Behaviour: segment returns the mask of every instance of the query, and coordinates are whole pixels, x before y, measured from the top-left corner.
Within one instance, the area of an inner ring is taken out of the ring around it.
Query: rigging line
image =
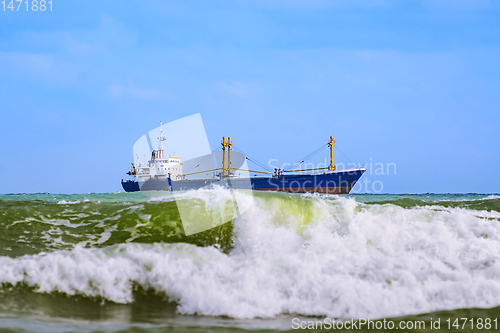
[[[303,159],[304,161],[318,154],[323,151],[323,150],[327,148],[327,146],[323,146],[325,147],[321,147],[316,151],[308,155],[304,158]]]
[[[303,158],[299,164],[299,165],[307,160],[311,159],[312,158],[325,150],[326,147],[323,147],[312,153]]]
[[[247,161],[251,162],[262,169],[271,172],[273,171],[270,168],[248,156],[245,156],[246,160],[249,160]]]
[[[270,172],[272,172],[272,170],[270,168],[266,167],[263,165],[246,156],[246,159],[254,164],[259,167]]]
[[[355,167],[356,167],[355,163],[354,163],[344,154],[340,150],[337,146],[334,147],[347,159],[350,163],[351,164]]]
[[[172,156],[170,149],[169,149],[167,144],[165,143],[164,145],[167,150],[167,151],[170,157],[171,156]]]
[[[221,148],[219,147],[215,149],[214,149],[211,153],[207,155],[199,161],[198,162],[196,165],[182,172],[184,172],[185,173],[195,169],[195,168],[199,167],[202,162],[206,159],[210,157],[213,157],[213,153],[219,149]]]
[[[242,153],[248,161],[252,162],[252,163],[261,168],[270,172],[274,171],[267,166],[252,158],[248,156],[243,153]]]
[[[302,163],[307,159],[308,159],[314,156],[319,153],[324,149],[328,147],[328,145],[322,145],[322,146],[311,153],[300,159],[296,162],[291,165],[287,168],[282,171],[284,171],[288,170],[294,166],[294,165]]]
[[[233,149],[234,149],[243,154],[246,158],[248,160],[252,162],[258,166],[259,166],[264,169],[268,171],[273,172],[273,170],[272,170],[252,157],[251,157],[247,154],[241,150],[234,146],[233,145]]]

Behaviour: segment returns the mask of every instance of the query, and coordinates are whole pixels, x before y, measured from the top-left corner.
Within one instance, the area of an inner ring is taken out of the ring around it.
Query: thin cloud
[[[130,98],[134,99],[151,100],[155,100],[168,98],[170,94],[154,89],[147,89],[135,87],[129,87],[123,86],[113,85],[109,87],[110,96],[115,99]]]
[[[249,97],[251,92],[248,86],[240,82],[228,83],[221,82],[214,85],[218,91],[234,96],[238,97],[243,98]]]
[[[0,63],[3,63],[0,67],[0,75],[5,77],[10,74],[12,75],[32,78],[44,82],[57,83],[65,85],[74,81],[76,77],[76,70],[73,64],[49,54],[14,52],[0,52]]]
[[[252,6],[270,8],[278,8],[294,10],[315,10],[334,7],[350,7],[354,6],[359,7],[386,7],[390,5],[390,1],[386,0],[312,0],[308,1],[298,0],[273,0],[258,2],[250,0],[241,0],[238,2],[248,7]]]

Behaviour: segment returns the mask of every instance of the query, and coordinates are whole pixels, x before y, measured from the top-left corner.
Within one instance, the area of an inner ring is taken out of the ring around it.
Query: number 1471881
[[[2,6],[3,11],[44,11],[49,10],[47,11],[52,11],[52,0],[44,1],[46,0],[2,0],[0,3]]]

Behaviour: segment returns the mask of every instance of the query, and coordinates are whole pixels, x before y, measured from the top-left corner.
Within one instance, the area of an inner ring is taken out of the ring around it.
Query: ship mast
[[[225,176],[226,167],[225,166],[225,151],[226,143],[226,139],[224,136],[223,139],[221,143],[222,145],[223,156],[222,157],[222,162],[223,166],[222,171],[222,175]]]
[[[329,140],[328,145],[330,149],[330,164],[328,168],[328,170],[333,171],[336,169],[334,165],[333,164],[333,146],[335,145],[335,141],[333,140],[333,136],[330,136],[330,142]]]
[[[231,176],[231,145],[232,147],[231,137],[228,137],[228,142],[226,144],[228,148],[228,176]]]
[[[165,141],[167,137],[164,135],[163,134],[162,123],[160,120],[160,136],[156,139],[159,139],[159,147],[158,151],[157,158],[164,158],[164,152],[163,145],[163,141]]]
[[[223,166],[222,170],[222,175],[226,177],[226,170],[227,172],[227,176],[231,176],[231,145],[232,147],[231,137],[228,137],[228,139],[226,142],[226,137],[223,137],[223,139],[221,143],[222,147],[223,154],[222,161]],[[226,167],[226,146],[228,150],[228,158],[227,169]]]

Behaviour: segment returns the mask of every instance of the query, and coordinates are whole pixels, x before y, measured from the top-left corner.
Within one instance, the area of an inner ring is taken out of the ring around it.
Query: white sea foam
[[[62,204],[66,205],[71,204],[78,204],[82,202],[88,202],[91,200],[85,199],[81,200],[67,201],[63,199],[63,200],[58,201],[57,204]]]
[[[78,200],[72,201],[67,201],[63,199],[63,200],[58,201],[57,204],[77,204],[82,202]]]
[[[235,248],[227,255],[212,247],[202,248],[187,244],[124,244],[103,248],[88,249],[77,247],[71,251],[62,251],[16,258],[0,257],[0,282],[34,286],[41,292],[62,292],[72,295],[99,296],[118,303],[133,302],[132,290],[135,284],[164,293],[179,304],[178,311],[185,314],[224,315],[236,318],[272,317],[284,313],[348,318],[355,317],[377,318],[463,307],[490,307],[500,305],[500,213],[431,206],[408,209],[390,204],[378,205],[361,204],[352,199],[336,197],[263,195],[255,197],[255,204],[235,222]]]

